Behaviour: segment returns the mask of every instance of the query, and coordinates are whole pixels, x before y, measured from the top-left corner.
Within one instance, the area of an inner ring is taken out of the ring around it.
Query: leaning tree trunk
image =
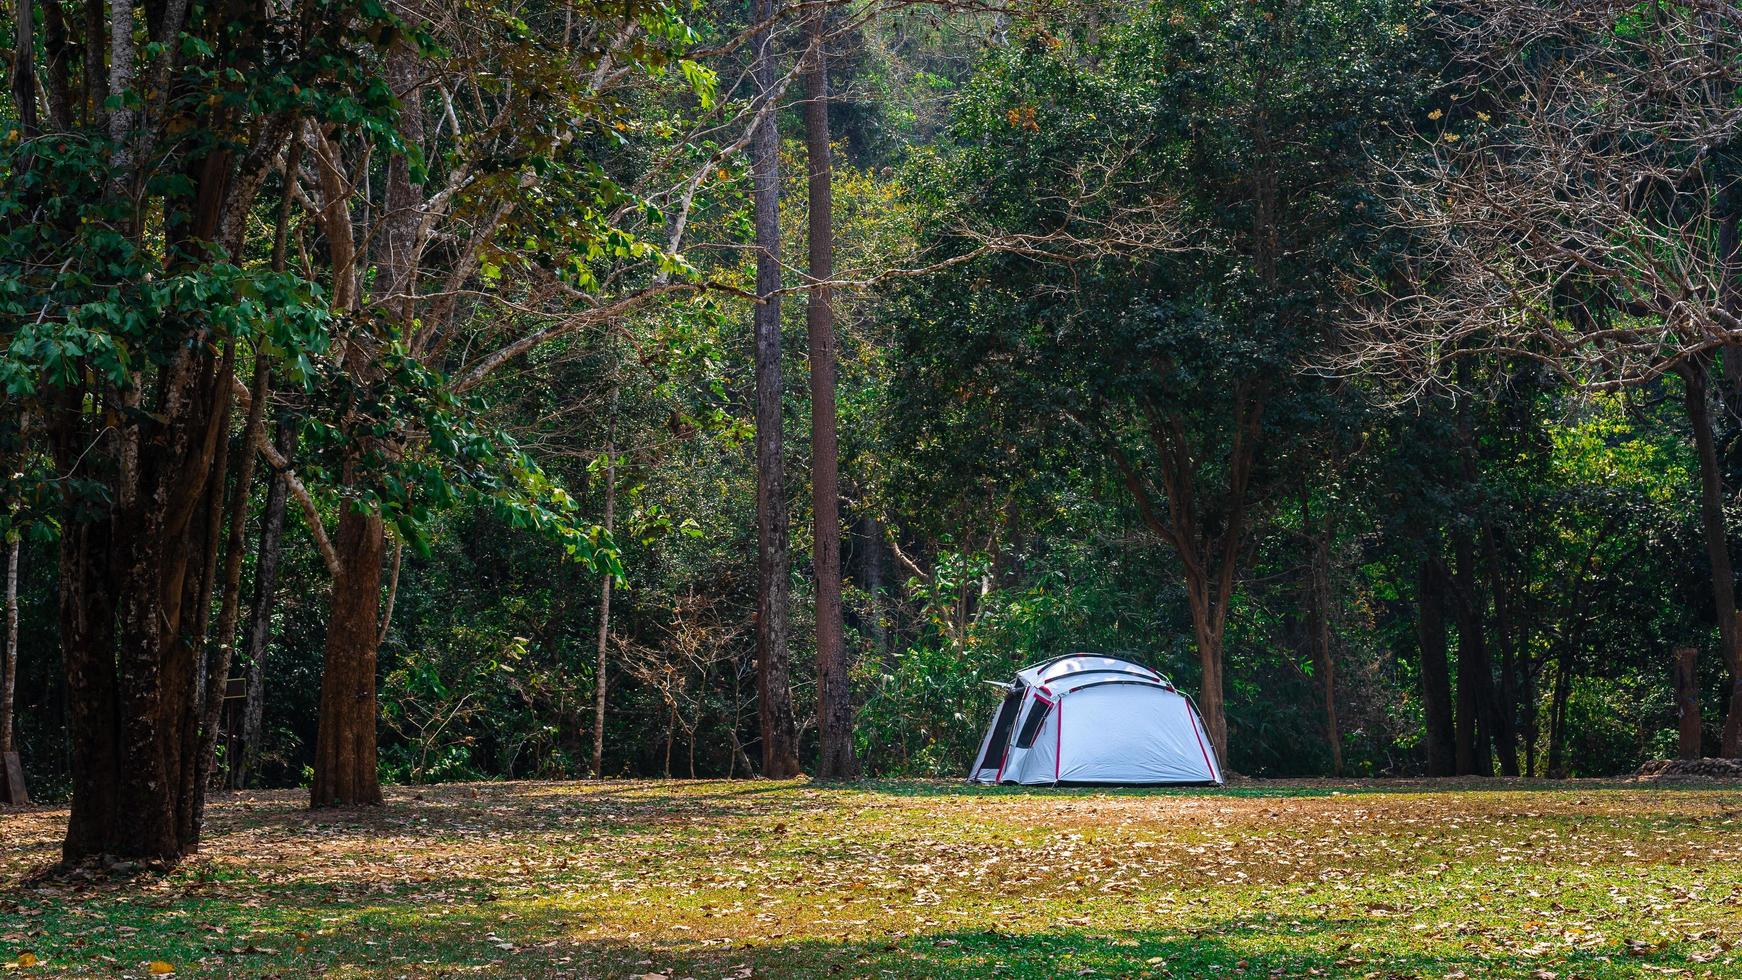
[[[781,285],[778,164],[779,138],[773,106],[764,106],[751,143],[757,259],[757,293],[760,298],[754,313],[758,551],[758,583],[757,638],[759,707],[764,777],[776,780],[798,775],[796,723],[791,700],[788,658],[789,550],[783,460],[780,299],[778,293]],[[771,26],[765,26],[755,34],[755,82],[759,98],[772,100],[775,93],[775,69]],[[774,16],[774,0],[754,0],[752,18],[764,24]]]
[[[809,45],[804,116],[808,164],[809,275],[812,281],[806,311],[810,361],[813,514],[814,518],[813,554],[816,578],[816,639],[817,649],[819,758],[817,774],[820,778],[854,778],[858,769],[853,746],[853,713],[848,662],[843,637],[841,547],[836,410],[836,345],[832,290],[825,283],[833,277],[832,182],[827,64],[824,42],[826,7],[818,7],[805,17]]]
[[[384,550],[384,530],[381,516],[346,505],[333,541],[340,565],[333,581],[325,649],[311,807],[379,805],[382,801],[377,768],[376,666],[379,637],[378,621]]]
[[[1721,650],[1730,673],[1731,689],[1722,737],[1721,751],[1726,758],[1742,758],[1742,638],[1738,632],[1735,589],[1723,503],[1724,494],[1723,477],[1707,401],[1709,363],[1701,358],[1685,362],[1682,371],[1686,407],[1698,457],[1701,486],[1701,524],[1707,555]]]

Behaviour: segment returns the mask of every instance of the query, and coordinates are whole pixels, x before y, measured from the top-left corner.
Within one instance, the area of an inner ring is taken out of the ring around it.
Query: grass
[[[86,888],[18,885],[27,872],[54,860],[64,810],[0,811],[0,960],[21,975],[146,975],[152,960],[173,965],[178,976],[970,977],[1113,976],[1202,977],[1742,977],[1742,788],[1488,782],[1474,783],[1284,783],[1216,790],[1149,791],[980,789],[925,781],[837,785],[736,782],[515,783],[393,789],[379,810],[311,815],[299,793],[246,793],[213,802],[204,852],[170,876]]]

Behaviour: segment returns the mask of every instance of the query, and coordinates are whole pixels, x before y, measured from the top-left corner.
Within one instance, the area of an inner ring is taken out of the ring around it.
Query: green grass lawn
[[[1424,783],[1270,783],[1228,789],[1163,791],[979,789],[940,783],[881,782],[844,786],[747,782],[516,783],[394,789],[379,810],[313,815],[291,791],[220,797],[209,809],[206,850],[172,875],[97,886],[20,886],[22,877],[54,859],[64,810],[0,811],[0,959],[11,976],[147,974],[152,961],[173,965],[178,976],[820,976],[1497,977],[1742,976],[1742,788],[1485,782],[1442,787]]]

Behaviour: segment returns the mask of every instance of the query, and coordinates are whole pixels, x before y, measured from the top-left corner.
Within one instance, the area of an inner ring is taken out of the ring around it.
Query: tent
[[[1194,703],[1161,674],[1126,660],[1091,654],[1071,654],[1022,669],[1011,683],[999,685],[1006,693],[987,730],[969,775],[970,782],[992,784],[1221,784],[1221,770]]]

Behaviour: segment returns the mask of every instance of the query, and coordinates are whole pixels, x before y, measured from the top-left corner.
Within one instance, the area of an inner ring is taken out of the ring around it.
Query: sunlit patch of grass
[[[1663,790],[1612,784],[1470,783],[1279,783],[1220,790],[984,790],[937,782],[480,784],[392,791],[380,810],[310,815],[298,793],[251,794],[214,800],[205,850],[169,877],[91,888],[7,885],[0,892],[0,964],[31,952],[30,975],[143,973],[152,959],[176,964],[178,975],[499,976],[942,976],[1497,977],[1742,976],[1742,950],[1730,947],[1742,921],[1742,792],[1735,787]],[[0,870],[11,881],[53,859],[62,812],[0,813]]]

